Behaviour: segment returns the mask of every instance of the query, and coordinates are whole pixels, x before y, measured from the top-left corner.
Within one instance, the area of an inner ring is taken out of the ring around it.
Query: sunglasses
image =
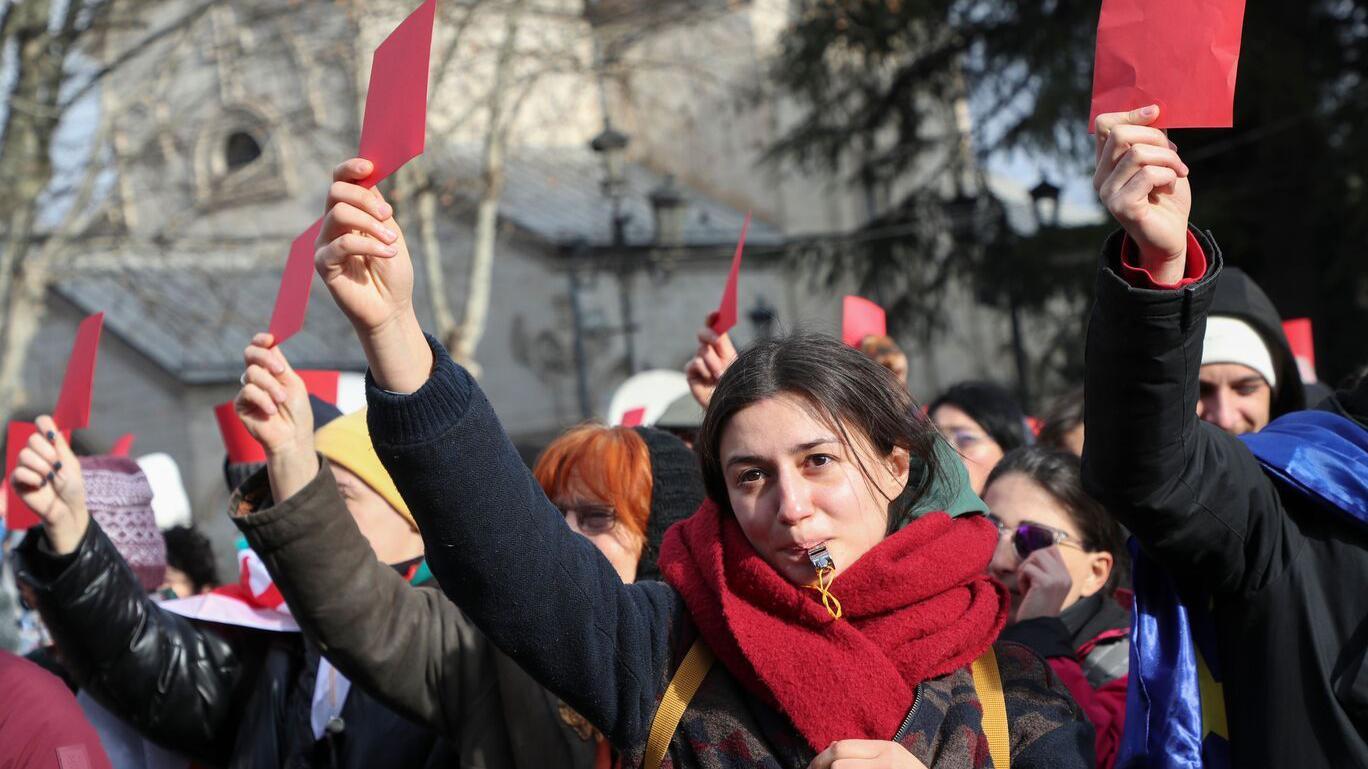
[[[1067,533],[1044,525],[1030,522],[1022,522],[1013,528],[989,512],[985,517],[997,527],[1000,537],[1010,536],[1017,556],[1024,560],[1032,553],[1056,545],[1072,547],[1082,550],[1087,550],[1081,543],[1077,542]]]
[[[584,505],[573,507],[565,507],[560,509],[568,524],[586,536],[595,536],[610,532],[616,525],[616,511],[612,506],[604,505]]]

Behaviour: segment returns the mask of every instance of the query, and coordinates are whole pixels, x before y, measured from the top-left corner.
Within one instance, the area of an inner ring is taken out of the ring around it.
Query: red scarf
[[[840,574],[830,588],[845,609],[843,619],[833,620],[816,591],[789,583],[758,555],[731,514],[724,514],[709,500],[697,512],[666,533],[659,559],[665,580],[680,593],[702,637],[733,676],[752,693],[784,713],[814,750],[821,751],[836,739],[892,739],[913,702],[916,684],[967,666],[995,641],[1007,618],[1009,595],[986,571],[998,539],[996,529],[982,517],[952,519],[942,512],[926,515],[880,543]]]

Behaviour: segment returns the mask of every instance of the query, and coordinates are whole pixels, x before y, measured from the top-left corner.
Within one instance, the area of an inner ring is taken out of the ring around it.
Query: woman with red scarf
[[[1008,594],[986,571],[997,539],[995,527],[980,516],[954,519],[936,512],[908,521],[932,474],[908,484],[913,457],[934,469],[933,430],[884,368],[832,338],[806,337],[762,343],[744,352],[719,381],[696,444],[709,498],[697,513],[668,532],[659,559],[665,582],[626,584],[593,545],[573,533],[526,469],[474,379],[421,331],[412,307],[413,268],[392,211],[378,193],[358,186],[371,164],[357,158],[338,167],[318,242],[317,270],[360,336],[370,364],[369,419],[376,448],[418,521],[433,570],[444,590],[502,650],[603,732],[617,749],[620,766],[642,766],[659,705],[684,657],[699,648],[716,655],[665,746],[664,764],[674,767],[994,767],[985,723],[1000,711],[982,701],[970,667],[981,657],[997,663],[1014,767],[1088,768],[1092,761],[1092,729],[1046,664],[1024,647],[994,643],[1008,612]],[[272,350],[264,350],[257,365],[270,371]]]

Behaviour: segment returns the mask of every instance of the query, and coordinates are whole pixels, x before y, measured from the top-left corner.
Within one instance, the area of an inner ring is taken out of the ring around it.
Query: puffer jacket
[[[279,633],[197,623],[161,609],[145,592],[98,524],[92,520],[76,552],[62,557],[51,552],[41,527],[31,531],[15,552],[17,577],[34,589],[38,608],[71,674],[85,691],[148,738],[206,765],[243,769],[335,767],[342,769],[385,766],[432,767],[455,765],[447,743],[430,730],[408,721],[355,686],[347,693],[337,728],[315,742],[311,720],[311,706],[320,659],[319,650],[297,633]]]

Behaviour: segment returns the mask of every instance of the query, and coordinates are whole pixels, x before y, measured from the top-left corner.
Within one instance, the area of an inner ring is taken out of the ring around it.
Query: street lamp
[[[628,218],[622,209],[622,199],[625,188],[625,151],[630,142],[628,135],[616,130],[606,116],[603,130],[590,141],[590,148],[603,159],[605,176],[602,182],[602,193],[609,198],[611,203],[611,224],[613,255],[618,264],[619,299],[625,350],[625,359],[628,375],[636,372],[634,340],[635,325],[631,300],[630,271],[625,252],[625,226]]]
[[[1041,181],[1029,191],[1033,206],[1033,213],[1038,227],[1055,227],[1059,226],[1061,188],[1042,176]]]
[[[687,202],[677,185],[673,173],[665,176],[663,182],[649,193],[649,199],[653,212],[655,224],[655,242],[661,246],[673,247],[682,245]]]
[[[625,151],[631,141],[628,136],[612,127],[611,123],[605,122],[605,128],[590,141],[590,148],[604,160],[605,176],[602,182],[603,192],[606,196],[616,199],[621,196],[624,179]]]

